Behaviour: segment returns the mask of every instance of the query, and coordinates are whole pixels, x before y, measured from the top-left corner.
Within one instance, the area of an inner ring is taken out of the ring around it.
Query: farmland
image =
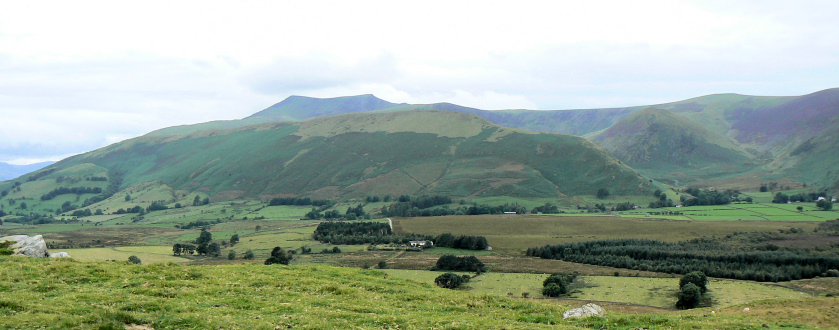
[[[485,297],[480,299],[505,299],[563,310],[588,301],[598,301],[612,311],[610,318],[627,324],[650,325],[649,317],[681,325],[691,321],[696,313],[672,311],[678,279],[677,275],[630,269],[607,267],[522,256],[524,250],[538,245],[620,238],[641,238],[675,242],[702,237],[734,237],[741,241],[751,236],[735,233],[756,232],[768,233],[777,245],[830,244],[830,239],[814,230],[822,221],[791,221],[764,218],[798,212],[793,205],[736,204],[727,206],[679,208],[686,215],[646,217],[646,213],[629,211],[616,215],[590,214],[453,216],[392,219],[396,233],[485,235],[493,251],[472,251],[438,247],[420,252],[406,252],[389,246],[337,245],[342,253],[320,253],[337,247],[312,240],[312,233],[320,220],[300,220],[312,208],[303,206],[268,206],[262,201],[213,203],[151,212],[139,217],[132,215],[86,217],[75,223],[2,226],[3,233],[42,233],[48,242],[59,246],[51,251],[68,251],[82,265],[109,260],[123,261],[133,254],[142,260],[144,266],[125,266],[115,262],[113,267],[151,267],[152,272],[187,272],[212,277],[230,275],[233,270],[251,272],[261,264],[274,246],[296,251],[289,270],[305,272],[341,266],[324,272],[350,276],[351,268],[372,268],[384,260],[389,269],[380,270],[394,279],[417,281],[423,290],[438,290],[429,286],[439,273],[428,271],[443,254],[476,255],[491,269],[470,282],[466,290],[451,293],[459,297]],[[713,279],[705,303],[708,308],[731,314],[714,320],[695,319],[698,327],[721,327],[755,320],[740,318],[731,306],[754,306],[762,301],[777,301],[765,309],[773,310],[787,301],[809,302],[813,299],[810,293],[823,296],[833,292],[831,278],[779,283],[788,288],[745,281]],[[193,242],[199,235],[200,228],[180,229],[190,222],[207,221],[214,241],[223,243],[220,257],[172,255],[172,244]],[[541,283],[547,273],[576,272],[581,275],[572,288],[571,296],[557,300],[540,299]],[[169,327],[184,321],[176,318],[160,319],[152,312],[125,312],[121,316],[130,320]],[[259,321],[243,321],[230,313],[221,318],[201,321],[213,325],[241,322],[245,324],[264,324]],[[521,327],[530,328],[560,321],[549,318],[522,317]],[[63,319],[68,324],[98,324],[117,321],[101,315],[97,320]],[[163,308],[186,311],[187,320],[195,309],[182,302],[173,302]],[[828,219],[837,213],[804,209],[803,215]],[[725,217],[743,216],[760,211],[760,219],[723,221]],[[339,320],[335,324],[368,327],[370,323]],[[260,274],[251,285],[272,287],[274,282],[260,281]],[[302,299],[301,304],[315,304],[346,307],[332,302],[318,303]],[[340,212],[357,204],[350,202],[334,206]],[[253,261],[241,259],[247,250],[256,253]],[[150,290],[160,294],[173,290],[168,286]],[[227,244],[232,235],[239,235],[238,244]],[[314,321],[305,317],[295,316],[303,325]],[[294,308],[283,306],[285,312],[297,315]],[[16,319],[14,324],[26,324],[32,320]],[[235,260],[225,258],[230,251],[235,252]],[[391,321],[402,325],[407,324],[400,318]],[[312,252],[303,254],[301,247],[310,248]],[[259,319],[277,321],[261,314]],[[227,275],[209,275],[216,270]],[[72,263],[60,267],[74,268],[76,264]],[[371,219],[377,222],[388,222],[384,219]],[[579,325],[592,326],[587,323],[569,323]],[[530,299],[521,298],[526,291]]]

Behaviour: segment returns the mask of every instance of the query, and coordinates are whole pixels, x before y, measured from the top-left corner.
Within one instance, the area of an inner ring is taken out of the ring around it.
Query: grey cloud
[[[396,80],[400,75],[395,57],[389,53],[382,53],[375,57],[363,59],[354,63],[342,63],[340,59],[323,54],[316,53],[301,57],[280,57],[270,63],[250,68],[240,77],[240,81],[256,92],[267,95],[286,95],[297,92],[357,84],[368,83],[380,83]]]

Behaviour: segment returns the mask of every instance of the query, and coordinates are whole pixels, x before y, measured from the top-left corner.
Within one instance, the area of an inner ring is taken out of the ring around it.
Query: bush
[[[250,250],[247,250],[243,257],[243,258],[247,260],[251,260],[254,259],[255,256],[253,251],[249,249]]]
[[[549,283],[548,285],[543,288],[542,293],[544,296],[549,297],[557,297],[565,293],[564,291],[568,292],[567,291],[567,289],[565,289],[556,283]]]
[[[236,256],[236,255],[235,251],[231,250],[232,251],[229,251],[227,258],[229,260],[234,260]]]
[[[133,255],[128,258],[128,260],[129,262],[135,264],[140,264],[142,263],[141,259],[134,255]]]
[[[827,271],[826,274],[829,277],[839,277],[839,270],[835,269],[831,269]]]
[[[708,280],[706,275],[702,272],[698,271],[688,273],[681,278],[679,283],[680,287],[684,287],[686,284],[691,283],[698,287],[702,293],[707,292],[707,286]]]
[[[288,265],[293,257],[280,247],[275,247],[272,251],[270,257],[264,261],[264,265],[279,264]]]
[[[568,293],[568,284],[575,279],[576,275],[572,274],[552,274],[543,281],[543,295],[550,297],[556,297]]]
[[[435,278],[435,284],[440,287],[443,288],[453,289],[457,288],[462,285],[464,281],[463,277],[460,276],[454,273],[449,272],[441,275]]]
[[[377,267],[380,269],[386,269],[387,267],[387,262],[383,260],[381,261],[379,261]]]
[[[482,262],[474,256],[460,257],[452,255],[442,255],[438,260],[434,269],[437,270],[472,271],[477,273],[486,272],[486,267]]]
[[[681,290],[678,295],[679,298],[675,306],[680,309],[689,309],[693,308],[698,307],[701,300],[701,289],[693,283],[688,283],[681,287]]]

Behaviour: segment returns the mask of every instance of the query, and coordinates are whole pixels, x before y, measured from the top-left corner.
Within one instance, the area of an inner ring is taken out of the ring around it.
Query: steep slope
[[[821,133],[839,123],[839,88],[826,90],[794,98],[784,103],[762,109],[758,111],[745,111],[732,114],[731,117],[738,119],[732,124],[733,137],[742,143],[758,146],[765,150],[777,149],[787,147],[791,144],[796,145]]]
[[[726,138],[708,130],[681,115],[662,109],[648,108],[632,114],[606,130],[592,137],[596,141],[613,154],[633,167],[642,170],[653,178],[683,183],[710,178],[727,173],[735,173],[747,170],[753,165],[748,155]]]
[[[14,194],[19,198],[30,187],[42,187],[41,192],[60,185],[57,176],[67,169],[85,166],[106,171],[110,182],[119,182],[121,189],[149,182],[157,182],[182,193],[174,195],[184,196],[190,192],[200,192],[218,200],[296,195],[335,199],[373,195],[436,194],[467,197],[473,196],[557,197],[567,195],[592,195],[598,188],[608,187],[613,194],[648,194],[650,187],[648,180],[610,156],[596,144],[575,136],[551,134],[540,134],[497,126],[473,115],[442,111],[403,111],[377,114],[352,114],[320,118],[300,123],[270,123],[225,130],[209,130],[182,135],[148,135],[116,144],[59,162],[44,171],[54,171],[25,183],[23,192]],[[84,177],[74,178],[75,182],[83,182]],[[65,182],[72,176],[63,173]]]

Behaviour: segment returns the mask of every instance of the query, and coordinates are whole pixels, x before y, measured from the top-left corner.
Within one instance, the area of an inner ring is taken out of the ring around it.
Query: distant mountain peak
[[[371,94],[365,94],[354,96],[346,96],[330,98],[318,98],[293,95],[274,105],[246,118],[247,119],[263,121],[298,121],[316,117],[348,113],[373,111],[398,106],[399,104],[389,102],[381,99]]]

